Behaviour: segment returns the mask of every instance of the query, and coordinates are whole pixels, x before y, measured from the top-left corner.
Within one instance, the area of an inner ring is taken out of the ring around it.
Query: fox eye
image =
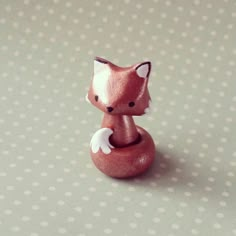
[[[129,104],[129,107],[134,107],[135,105],[135,103],[133,102],[129,102],[128,106]]]
[[[95,101],[98,101],[98,97],[99,98],[96,94],[95,96]]]

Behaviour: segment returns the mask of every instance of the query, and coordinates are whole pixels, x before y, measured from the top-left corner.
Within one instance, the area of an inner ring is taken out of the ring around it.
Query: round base
[[[96,167],[105,174],[112,177],[119,178],[126,178],[136,176],[143,173],[149,168],[153,161],[155,156],[155,145],[149,133],[141,127],[137,126],[138,131],[140,135],[140,141],[136,144],[121,148],[113,148],[109,154],[105,154],[99,149],[98,153],[93,153],[90,148],[90,153],[93,161]]]

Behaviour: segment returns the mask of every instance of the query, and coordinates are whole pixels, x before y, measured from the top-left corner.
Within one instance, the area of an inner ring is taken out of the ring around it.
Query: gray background
[[[236,235],[236,192],[235,188],[236,152],[235,140],[236,136],[235,114],[236,108],[236,30],[236,2],[232,0],[217,1],[209,0],[204,1],[198,0],[109,1],[55,0],[45,1],[27,0],[23,1],[1,0],[0,5],[0,235],[40,236],[65,235],[77,236],[98,235],[158,235],[162,236],[193,235]],[[135,118],[136,122],[148,130],[153,137],[157,146],[157,157],[153,167],[144,175],[130,180],[117,180],[105,176],[94,167],[89,155],[89,144],[91,136],[100,127],[102,113],[87,103],[84,98],[92,76],[94,56],[102,56],[121,66],[128,66],[147,59],[152,61],[153,68],[150,79],[150,91],[153,102],[153,112],[146,116]]]

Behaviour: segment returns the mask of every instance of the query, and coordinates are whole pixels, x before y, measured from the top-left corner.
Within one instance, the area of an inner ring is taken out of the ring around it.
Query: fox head
[[[117,66],[110,62],[97,56],[94,60],[94,71],[93,76],[89,90],[87,99],[95,106],[104,112],[113,115],[131,115],[131,116],[144,114],[149,106],[150,98],[147,86],[150,73],[151,69],[151,63],[147,62],[139,63],[129,67],[121,67]]]

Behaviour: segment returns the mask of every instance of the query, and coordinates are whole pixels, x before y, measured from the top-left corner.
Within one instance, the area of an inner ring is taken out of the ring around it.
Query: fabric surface
[[[180,0],[152,0],[148,1],[134,0],[111,1],[105,0],[88,1],[82,0],[24,0],[20,1],[8,0],[0,0],[0,236],[42,236],[64,235],[73,236],[110,235],[120,236],[147,235],[169,236],[210,235],[236,235],[236,144],[236,116],[236,2],[232,0]],[[152,113],[145,116],[135,118],[136,123],[149,131],[155,141],[157,152],[155,163],[147,173],[134,179],[122,180],[113,179],[104,175],[95,168],[89,155],[89,143],[92,136],[100,126],[102,113],[86,102],[85,97],[92,77],[94,56],[101,56],[121,66],[128,66],[149,59],[152,63],[149,88],[152,99]]]

